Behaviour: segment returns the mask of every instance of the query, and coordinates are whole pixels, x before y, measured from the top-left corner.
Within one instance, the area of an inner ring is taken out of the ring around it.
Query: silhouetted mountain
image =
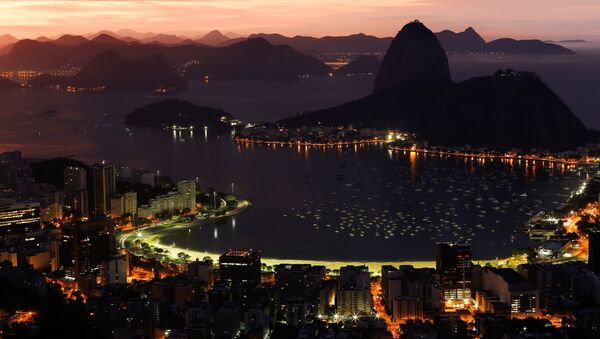
[[[142,33],[129,29],[122,29],[115,32],[119,37],[128,37],[126,36],[133,38],[137,40],[143,40],[156,36],[156,33],[148,32]]]
[[[251,35],[247,38],[263,38],[275,45],[288,45],[297,50],[305,52],[349,52],[372,53],[385,51],[393,38],[380,38],[360,33],[347,36],[328,36],[320,38],[305,36],[288,37],[278,34],[270,34],[260,33]],[[245,38],[238,38],[230,42],[239,42]],[[223,43],[229,45],[230,43],[225,42]]]
[[[2,77],[0,77],[0,90],[14,89],[20,87],[20,84],[16,82],[6,78]]]
[[[137,109],[126,115],[126,123],[130,125],[137,125],[158,128],[170,127],[174,125],[178,126],[187,127],[191,126],[195,129],[202,130],[206,125],[209,129],[226,130],[232,129],[227,120],[231,119],[230,115],[219,109],[212,108],[194,105],[188,102],[176,99],[168,99],[159,102],[153,103]]]
[[[379,68],[381,63],[380,59],[374,56],[368,55],[363,55],[351,61],[351,62],[337,70],[335,73],[349,75],[354,74],[358,75],[365,74],[376,74]]]
[[[36,38],[35,41],[44,42],[49,42],[53,40],[45,36],[40,36]]]
[[[18,41],[8,54],[0,56],[0,68],[10,69],[27,68],[53,69],[68,65],[83,67],[97,55],[108,49],[113,49],[120,55],[127,59],[133,59],[142,58],[158,54],[164,55],[172,65],[180,66],[192,60],[198,60],[200,64],[186,69],[186,75],[192,77],[206,76],[223,80],[246,80],[285,81],[297,79],[298,75],[326,75],[329,70],[323,62],[303,54],[287,46],[273,46],[263,39],[250,39],[228,47],[219,48],[202,45],[179,45],[170,47],[152,44],[133,44],[110,45],[102,44],[91,41],[77,46],[69,47],[61,47],[54,44],[27,40]]]
[[[521,54],[569,54],[573,52],[560,46],[542,42],[538,40],[512,40],[512,42],[499,45],[496,43],[488,44],[471,26],[464,31],[456,33],[449,30],[445,30],[436,34],[444,50],[450,53],[486,53]],[[251,34],[248,38],[254,38],[261,37],[273,44],[286,44],[300,51],[311,53],[315,52],[320,53],[350,52],[371,53],[382,53],[386,51],[392,40],[391,36],[381,38],[360,33],[355,35],[333,37],[329,36],[320,38],[305,36],[286,37],[280,34],[270,34],[261,33]],[[220,46],[228,46],[247,39],[240,37],[221,42]],[[536,45],[530,42],[536,41]]]
[[[498,71],[494,76],[477,77],[458,84],[447,103],[446,116],[425,131],[424,136],[433,143],[443,144],[483,146],[491,145],[502,148],[509,148],[515,146],[527,148],[539,146],[554,149],[573,149],[588,142],[590,134],[583,124],[554,92],[532,72]]]
[[[190,73],[196,75],[214,77],[220,80],[257,80],[268,81],[272,80],[281,81],[290,81],[297,80],[299,75],[309,74],[314,75],[326,75],[330,70],[323,62],[303,54],[286,45],[274,46],[264,39],[257,38],[255,39],[248,39],[228,47],[210,49],[200,64],[190,69]]]
[[[158,35],[141,40],[141,42],[146,43],[156,43],[166,45],[176,45],[181,43],[186,38],[182,38],[175,35],[165,34],[156,34]]]
[[[463,32],[457,33],[447,30],[437,33],[436,34],[443,48],[449,53],[495,53],[517,55],[550,55],[573,54],[574,52],[562,46],[538,40],[518,40],[507,38],[503,38],[487,42],[470,26]]]
[[[465,31],[458,33],[448,30],[436,33],[437,38],[444,49],[448,52],[456,52],[460,53],[473,52],[481,52],[486,50],[486,42],[472,27],[468,27]]]
[[[571,149],[589,142],[592,134],[570,110],[535,74],[527,72],[499,71],[492,76],[474,78],[458,84],[453,83],[447,75],[439,50],[431,40],[431,32],[415,23],[409,23],[398,34],[386,55],[388,63],[380,68],[378,75],[386,76],[388,86],[379,85],[378,90],[367,97],[335,107],[304,114],[280,121],[288,126],[321,125],[335,126],[348,125],[363,127],[396,129],[416,132],[431,144],[454,146],[470,145],[476,147],[510,148],[515,147],[527,148],[540,147],[556,150]],[[421,68],[423,62],[435,64],[435,72]],[[414,67],[417,71],[403,71]]]
[[[112,50],[107,50],[98,55],[82,69],[76,76],[69,78],[45,76],[32,79],[29,84],[35,87],[57,85],[67,85],[87,88],[104,86],[108,90],[154,90],[158,88],[180,90],[186,87],[184,79],[179,76],[163,55],[158,55],[137,59],[130,60],[124,59]]]
[[[111,35],[103,33],[103,34],[98,35],[91,40],[92,42],[100,44],[111,45],[120,45],[127,44],[127,42],[121,40]]]
[[[3,34],[5,35],[0,35],[0,48],[16,43],[19,40],[13,36],[9,34]]]
[[[447,57],[439,42],[434,34],[420,22],[414,21],[404,26],[393,40],[382,61],[375,80],[374,90],[378,91],[384,88],[403,83],[411,80],[450,81],[450,74]]]
[[[225,41],[229,40],[229,37],[225,36],[221,32],[217,30],[213,30],[205,35],[205,36],[201,38],[196,40],[199,43],[205,44],[211,46],[217,46]]]
[[[516,40],[508,38],[504,38],[491,41],[486,45],[486,52],[491,53],[500,53],[518,55],[533,55],[540,54],[538,55],[549,54],[557,55],[564,54],[574,54],[574,52],[562,46],[556,44],[546,43],[540,40]]]
[[[75,46],[80,45],[89,41],[89,40],[82,36],[76,35],[63,35],[57,39],[52,42],[54,44],[58,46],[67,47],[71,47]]]

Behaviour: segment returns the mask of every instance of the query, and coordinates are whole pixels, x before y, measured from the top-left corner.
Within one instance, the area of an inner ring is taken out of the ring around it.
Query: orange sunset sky
[[[223,32],[231,31],[242,34],[263,32],[267,33],[276,32],[288,35],[339,35],[362,32],[379,36],[392,36],[407,21],[418,18],[435,31],[444,29],[461,30],[472,25],[487,39],[508,36],[519,38],[566,39],[582,38],[592,40],[600,40],[600,0],[345,0],[178,0],[166,1],[144,0],[39,0],[0,0],[0,34],[10,33],[19,38],[36,37],[41,35],[52,36],[67,33],[85,34],[104,29],[116,30],[126,28],[146,32],[183,34],[193,36],[199,35],[213,29],[219,29]]]

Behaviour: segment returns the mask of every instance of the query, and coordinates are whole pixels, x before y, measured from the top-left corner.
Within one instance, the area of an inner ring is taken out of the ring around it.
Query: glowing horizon
[[[600,1],[592,0],[560,1],[556,0],[506,0],[493,2],[473,0],[352,0],[176,0],[170,1],[140,0],[7,0],[0,2],[0,34],[11,34],[18,38],[52,37],[67,33],[83,35],[105,30],[131,29],[140,32],[165,33],[196,37],[214,29],[246,35],[252,33],[280,33],[286,35],[346,35],[360,32],[380,36],[392,36],[408,21],[419,19],[435,32],[445,29],[460,31],[472,25],[486,40],[502,37],[553,39],[577,39],[600,40]]]

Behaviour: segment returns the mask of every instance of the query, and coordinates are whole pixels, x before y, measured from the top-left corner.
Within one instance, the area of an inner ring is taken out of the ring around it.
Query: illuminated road
[[[394,321],[390,315],[388,315],[383,304],[382,304],[380,296],[381,296],[381,278],[377,278],[372,280],[371,287],[371,293],[373,300],[373,304],[376,311],[377,311],[378,317],[382,318],[386,323],[388,331],[392,332],[393,338],[399,338],[399,334],[398,332],[400,323],[398,321]]]

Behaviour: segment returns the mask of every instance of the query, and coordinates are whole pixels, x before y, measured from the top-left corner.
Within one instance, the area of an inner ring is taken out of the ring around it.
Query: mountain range
[[[190,79],[206,77],[219,80],[252,80],[275,81],[296,81],[299,75],[326,75],[330,69],[319,60],[296,51],[288,46],[274,46],[263,39],[248,39],[228,47],[212,47],[201,45],[166,46],[154,44],[137,44],[123,43],[111,36],[104,34],[97,36],[90,41],[74,46],[59,46],[53,43],[30,40],[22,40],[16,43],[9,53],[0,57],[0,67],[11,69],[26,68],[55,69],[69,65],[83,68],[81,74],[87,74],[86,67],[99,55],[110,50],[124,59],[133,60],[130,64],[133,68],[131,75],[135,74],[136,64],[150,57],[163,56],[166,61],[160,65],[177,65],[181,74]],[[30,83],[35,86],[47,85],[49,81],[56,81],[60,78],[44,77]],[[81,82],[88,85],[92,81],[88,75]],[[145,72],[139,72],[138,77],[146,79]],[[101,72],[89,73],[101,76]],[[140,69],[147,69],[141,64]],[[153,73],[149,68],[147,73]],[[77,80],[78,75],[72,80]]]
[[[56,44],[63,46],[74,46],[94,39],[100,35],[108,35],[129,44],[155,44],[169,46],[194,44],[225,47],[242,41],[246,39],[263,38],[273,44],[278,45],[284,44],[304,53],[342,53],[346,52],[363,53],[382,53],[386,51],[392,41],[392,37],[378,37],[361,33],[344,36],[328,36],[322,37],[300,36],[289,37],[279,34],[268,34],[264,33],[252,34],[246,37],[231,32],[224,34],[216,29],[202,36],[190,37],[177,35],[147,32],[141,33],[127,29],[123,29],[115,32],[104,30],[96,33],[84,35],[65,35],[52,39],[45,37],[40,37],[35,40],[42,42],[52,41]],[[572,51],[549,41],[533,40],[517,40],[509,38],[501,38],[487,42],[471,26],[462,32],[455,32],[448,30],[435,33],[445,50],[449,53],[491,53],[514,54],[572,54]],[[0,54],[8,53],[18,40],[10,35],[2,35],[0,39]]]
[[[572,51],[559,45],[538,40],[518,40],[507,38],[498,39],[486,42],[471,26],[464,31],[457,33],[447,30],[435,33],[446,53],[490,53],[513,54],[529,54],[536,55],[547,54],[551,55],[562,54],[573,54]],[[305,53],[328,53],[343,52],[366,53],[382,53],[386,51],[392,41],[392,37],[385,37],[381,38],[360,33],[347,36],[328,36],[319,38],[304,36],[287,37],[279,34],[261,34],[251,34],[249,38],[262,37],[274,44],[285,44]],[[243,40],[243,37],[226,41],[220,45],[224,46]]]
[[[112,50],[106,50],[95,57],[73,77],[58,77],[43,75],[32,79],[29,83],[32,87],[67,86],[72,86],[80,88],[90,88],[103,87],[107,90],[154,90],[158,89],[181,90],[186,88],[186,83],[183,78],[179,76],[163,55],[157,55],[129,60],[123,58]]]
[[[406,24],[393,40],[382,61],[376,77],[373,93],[367,97],[335,107],[302,114],[280,121],[289,127],[322,125],[333,126],[350,125],[361,127],[395,129],[417,132],[421,138],[433,145],[487,147],[500,149],[540,147],[555,150],[573,149],[590,141],[593,135],[550,88],[534,73],[509,70],[501,70],[490,76],[478,77],[457,84],[451,80],[447,57],[437,36],[420,22],[416,21]]]

